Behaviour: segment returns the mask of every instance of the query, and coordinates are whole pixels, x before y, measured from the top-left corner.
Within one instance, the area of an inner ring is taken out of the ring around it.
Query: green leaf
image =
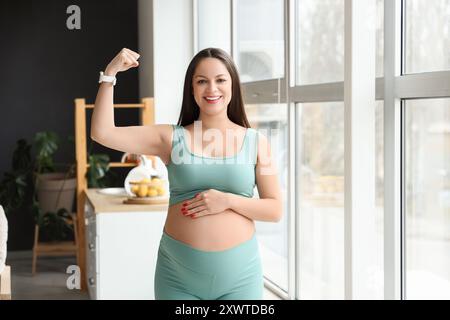
[[[35,135],[34,140],[36,147],[36,155],[37,169],[39,173],[48,172],[53,172],[54,170],[53,156],[58,148],[59,143],[59,139],[58,135],[54,132],[50,131],[46,131],[42,132],[37,132]]]
[[[108,155],[104,154],[95,154],[89,156],[89,167],[87,173],[88,187],[93,188],[97,188],[102,187],[100,180],[104,178],[109,170],[109,165],[110,159]]]

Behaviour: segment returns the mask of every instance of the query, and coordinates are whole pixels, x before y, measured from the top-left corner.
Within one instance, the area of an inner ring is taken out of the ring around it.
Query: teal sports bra
[[[257,159],[257,131],[252,128],[247,128],[242,146],[239,152],[233,156],[225,157],[208,157],[192,154],[187,145],[185,138],[185,129],[181,126],[173,125],[171,160],[166,166],[168,171],[169,189],[170,193],[169,206],[194,197],[198,193],[210,189],[215,189],[224,192],[232,193],[248,197],[253,197],[253,193],[256,181],[255,178],[255,170]]]

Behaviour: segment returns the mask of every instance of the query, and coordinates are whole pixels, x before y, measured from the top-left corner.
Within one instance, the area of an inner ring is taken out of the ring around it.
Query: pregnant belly
[[[197,249],[207,251],[216,251],[225,250],[233,247],[250,239],[253,235],[255,231],[254,222],[246,217],[231,210],[227,210],[217,214],[204,216],[193,219],[185,216],[180,212],[182,203],[178,203],[169,207],[165,225],[165,232],[170,236]]]

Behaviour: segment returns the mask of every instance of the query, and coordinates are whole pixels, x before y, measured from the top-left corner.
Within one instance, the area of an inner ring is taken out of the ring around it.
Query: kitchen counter
[[[97,192],[98,189],[87,189],[85,207],[87,282],[89,294],[92,299],[106,300],[139,299],[149,300],[154,299],[154,275],[159,245],[167,213],[168,204],[148,205],[123,204],[124,196],[105,195]]]
[[[106,195],[98,192],[99,189],[92,188],[86,190],[86,196],[94,208],[94,212],[110,213],[119,212],[135,212],[142,211],[149,212],[156,211],[160,212],[168,209],[168,205],[169,201],[165,204],[155,204],[151,205],[143,204],[124,204],[123,201],[128,197],[120,196]]]

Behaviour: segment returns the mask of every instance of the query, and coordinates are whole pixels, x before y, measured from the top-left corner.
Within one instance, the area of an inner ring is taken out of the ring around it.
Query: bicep
[[[163,124],[157,124],[159,125],[139,126],[132,126],[114,127],[109,130],[101,137],[91,137],[97,142],[107,147],[115,150],[137,154],[161,156],[164,151],[171,142],[172,129],[171,125]]]
[[[279,181],[277,165],[273,156],[270,145],[266,137],[258,132],[258,154],[256,168],[256,182],[260,199],[261,198],[271,198],[281,200],[281,191]]]

